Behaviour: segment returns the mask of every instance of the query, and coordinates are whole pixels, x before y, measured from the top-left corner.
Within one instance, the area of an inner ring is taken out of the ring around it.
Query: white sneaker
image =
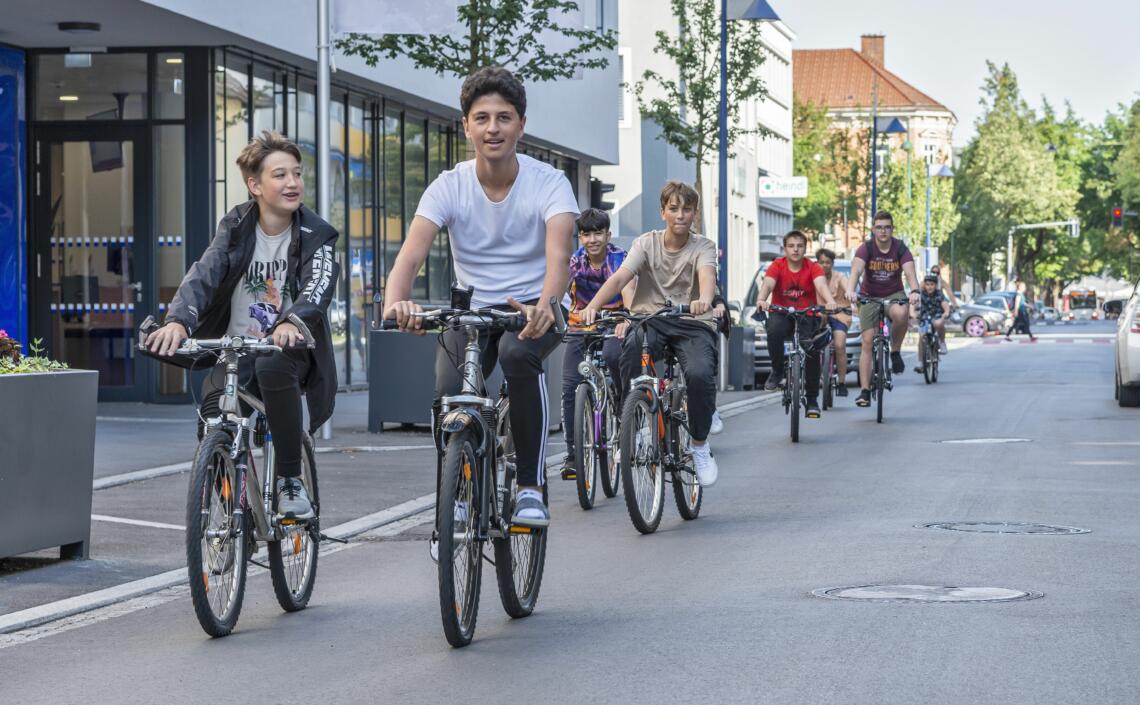
[[[717,482],[718,476],[718,466],[712,454],[708,443],[701,446],[692,445],[690,448],[694,462],[694,466],[699,484],[703,487],[711,487]]]
[[[718,411],[714,409],[712,416],[709,433],[714,435],[722,432],[724,428],[723,420],[721,418]]]

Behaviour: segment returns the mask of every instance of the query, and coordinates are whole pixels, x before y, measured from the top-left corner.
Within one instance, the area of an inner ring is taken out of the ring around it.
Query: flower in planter
[[[19,362],[21,356],[20,352],[21,348],[21,344],[16,340],[9,337],[4,329],[0,329],[0,359],[9,360],[14,364]]]
[[[5,336],[4,331],[0,331],[0,375],[7,374],[46,372],[68,369],[68,364],[53,360],[45,356],[42,345],[42,339],[36,339],[29,345],[32,354],[20,357],[20,343]],[[12,353],[6,353],[5,343],[12,343]]]

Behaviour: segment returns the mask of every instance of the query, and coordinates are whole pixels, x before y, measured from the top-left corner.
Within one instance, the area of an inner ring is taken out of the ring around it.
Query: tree
[[[603,69],[609,64],[603,52],[616,46],[616,33],[610,30],[600,31],[567,26],[558,22],[562,14],[577,12],[578,4],[573,0],[470,0],[458,7],[458,17],[468,29],[466,36],[428,35],[371,35],[352,33],[336,41],[336,45],[345,55],[362,57],[369,66],[376,66],[380,58],[409,57],[417,69],[429,69],[440,75],[467,76],[485,66],[500,65],[510,69],[520,81],[550,81],[561,78],[571,78],[581,69]],[[560,52],[551,52],[547,41],[553,34],[567,38],[568,49]]]
[[[679,25],[678,36],[658,30],[653,51],[667,58],[674,64],[677,73],[667,75],[648,69],[632,87],[641,115],[655,122],[661,128],[661,137],[686,159],[695,163],[695,187],[705,202],[701,170],[716,150],[718,137],[720,3],[716,0],[670,0],[672,12]],[[760,77],[760,68],[765,59],[759,23],[730,21],[728,25],[727,65],[728,69],[728,131],[729,157],[734,156],[733,146],[740,137],[750,134],[766,136],[770,133],[762,127],[746,128],[740,125],[740,109],[748,100],[765,98],[767,92]]]
[[[1140,205],[1140,101],[1135,101],[1129,110],[1127,124],[1121,136],[1123,144],[1118,155],[1113,164],[1113,173],[1116,178],[1116,185],[1122,197],[1122,204],[1129,207]]]
[[[878,207],[892,214],[897,235],[905,239],[912,250],[922,250],[925,246],[926,218],[926,189],[929,181],[931,189],[930,203],[932,244],[940,247],[949,240],[950,233],[958,226],[960,215],[953,201],[953,179],[929,176],[930,169],[924,160],[912,158],[909,177],[905,158],[896,158],[885,165],[879,180]],[[940,251],[940,258],[947,258],[950,252]]]
[[[1008,65],[998,66],[988,61],[989,74],[983,85],[983,114],[976,123],[977,133],[963,152],[956,182],[955,200],[962,215],[956,238],[976,270],[989,270],[988,258],[993,252],[1002,250],[1010,228],[1016,225],[1070,218],[1074,213],[1078,195],[1072,185],[1064,183],[1037,127],[1036,116],[1021,97],[1016,76]],[[1035,267],[1055,233],[1051,231],[1018,231],[1014,235],[1016,273],[1032,289],[1035,282]]]
[[[808,197],[794,200],[794,218],[797,228],[812,233],[822,232],[827,225],[835,221],[840,186],[834,174],[835,155],[832,149],[832,136],[826,109],[796,99],[793,108],[793,174],[808,178]]]

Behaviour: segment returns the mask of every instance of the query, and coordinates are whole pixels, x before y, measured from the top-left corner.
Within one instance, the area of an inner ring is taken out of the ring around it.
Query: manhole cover
[[[1057,535],[1087,534],[1090,530],[1077,527],[1030,523],[1010,522],[982,521],[980,522],[942,522],[921,524],[917,527],[943,530],[981,533],[1012,534]]]
[[[1044,595],[1040,592],[991,587],[969,587],[914,585],[865,585],[859,586],[825,588],[812,591],[812,595],[829,599],[856,600],[891,603],[900,602],[1000,602],[1035,599]]]
[[[973,438],[969,439],[956,439],[939,441],[940,443],[947,444],[998,444],[1021,443],[1031,442],[1031,439],[1025,438]]]

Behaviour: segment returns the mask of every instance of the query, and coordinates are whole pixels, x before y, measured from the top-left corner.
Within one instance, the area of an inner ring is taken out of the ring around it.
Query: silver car
[[[947,324],[947,331],[958,330],[971,337],[980,337],[989,332],[995,332],[1007,330],[1013,323],[1013,317],[1006,309],[983,305],[977,302],[961,305],[958,309],[953,311]]]

